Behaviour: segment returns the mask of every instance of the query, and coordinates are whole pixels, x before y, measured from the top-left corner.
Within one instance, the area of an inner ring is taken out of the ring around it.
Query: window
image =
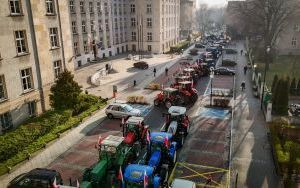
[[[87,41],[83,41],[84,47],[84,51],[86,54],[89,53],[88,45]]]
[[[132,27],[136,27],[136,19],[135,18],[131,18],[131,25]]]
[[[11,0],[9,1],[10,5],[10,11],[12,15],[18,15],[22,14],[21,9],[21,4],[20,0]]]
[[[102,30],[103,32],[102,25],[102,20],[98,20],[98,25],[100,33]]]
[[[300,32],[300,25],[296,24],[294,25],[294,29],[296,32]]]
[[[135,13],[135,4],[131,4],[130,7],[130,8],[131,11],[129,12],[134,13]]]
[[[147,35],[147,39],[148,41],[152,41],[152,32],[148,32]]]
[[[23,89],[24,92],[27,92],[33,89],[33,85],[32,74],[31,68],[29,68],[21,70],[21,77]]]
[[[55,14],[54,3],[54,1],[52,0],[46,0],[46,13],[47,15],[51,15]]]
[[[118,28],[118,22],[116,17],[114,20],[115,24],[115,28]]]
[[[5,79],[4,75],[0,75],[0,101],[3,100],[7,99],[7,94],[6,90]]]
[[[58,78],[62,70],[62,65],[61,60],[57,60],[59,61],[54,61],[53,64],[54,70],[54,74],[55,78]]]
[[[71,13],[75,13],[74,1],[72,0],[70,0],[69,4],[70,10]]]
[[[152,46],[150,45],[147,46],[149,52],[153,51],[152,50]]]
[[[74,42],[74,51],[75,55],[79,55],[78,42]]]
[[[152,27],[152,18],[147,18],[147,27]]]
[[[101,10],[101,3],[99,2],[97,2],[97,9],[98,15],[100,15],[102,11]]]
[[[91,31],[93,34],[94,30],[94,20],[92,20],[90,21],[91,27]]]
[[[85,13],[84,6],[84,1],[80,1],[80,11],[81,13]]]
[[[86,33],[86,22],[84,21],[82,21],[82,33]]]
[[[152,8],[151,4],[147,4],[147,13],[151,13],[152,12]]]
[[[109,14],[108,9],[108,4],[106,3],[104,3],[104,10],[106,15],[108,15]]]
[[[55,48],[59,47],[58,36],[58,29],[56,28],[50,28],[50,38],[51,48]]]
[[[26,34],[25,30],[21,31],[15,31],[15,36],[16,44],[17,54],[20,55],[25,54],[23,53],[28,53],[27,44]]]
[[[28,112],[30,117],[37,115],[36,114],[36,104],[33,100],[32,102],[27,103],[28,107]]]
[[[293,47],[296,47],[297,43],[297,40],[295,36],[294,38],[293,36],[292,41],[291,43]]]
[[[132,32],[132,41],[136,41],[136,32]]]
[[[12,127],[13,126],[12,121],[11,114],[8,112],[7,112],[3,114],[0,114],[0,123],[2,127],[4,130]]]
[[[91,13],[95,12],[93,10],[93,2],[89,2],[89,12]]]
[[[108,19],[106,19],[105,22],[106,31],[110,30],[109,29]]]
[[[135,53],[136,49],[136,45],[134,44],[132,44],[132,51],[134,51]]]
[[[72,21],[72,30],[73,34],[76,34],[77,32],[76,21]]]

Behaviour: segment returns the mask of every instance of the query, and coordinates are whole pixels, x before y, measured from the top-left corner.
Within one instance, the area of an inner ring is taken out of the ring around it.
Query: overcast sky
[[[227,1],[228,0],[197,0],[197,7],[199,7],[199,4],[203,3],[208,4],[208,6],[212,7],[219,6],[217,7],[224,6],[225,6]]]

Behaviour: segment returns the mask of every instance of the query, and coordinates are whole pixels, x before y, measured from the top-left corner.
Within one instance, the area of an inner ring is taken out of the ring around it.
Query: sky
[[[208,5],[210,7],[212,7],[219,6],[217,7],[221,6],[225,6],[227,2],[227,0],[197,0],[197,6],[198,8],[200,4],[204,3]]]

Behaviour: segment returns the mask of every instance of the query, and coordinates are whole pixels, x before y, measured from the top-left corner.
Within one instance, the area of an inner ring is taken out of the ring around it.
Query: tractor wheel
[[[165,100],[165,106],[168,110],[172,105],[171,101],[167,100],[166,102]]]
[[[169,173],[167,168],[162,167],[160,171],[161,183],[162,186],[165,187],[167,185]]]
[[[157,99],[154,100],[154,105],[157,106],[161,105],[160,104],[159,100]]]

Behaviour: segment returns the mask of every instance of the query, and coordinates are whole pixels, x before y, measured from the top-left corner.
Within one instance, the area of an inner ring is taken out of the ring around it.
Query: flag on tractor
[[[150,135],[148,130],[146,133],[146,138],[149,145],[150,145]]]
[[[119,181],[120,180],[122,184],[122,188],[124,188],[125,187],[123,175],[121,166],[120,165],[118,176]]]
[[[144,171],[144,188],[147,188],[148,186],[148,177],[146,171]]]
[[[80,184],[78,180],[77,178],[77,180],[76,187],[79,188],[80,188]]]
[[[167,135],[164,139],[164,143],[167,148],[169,147],[169,140]]]
[[[54,188],[59,188],[59,186],[57,184],[56,178],[55,176],[52,186]]]

